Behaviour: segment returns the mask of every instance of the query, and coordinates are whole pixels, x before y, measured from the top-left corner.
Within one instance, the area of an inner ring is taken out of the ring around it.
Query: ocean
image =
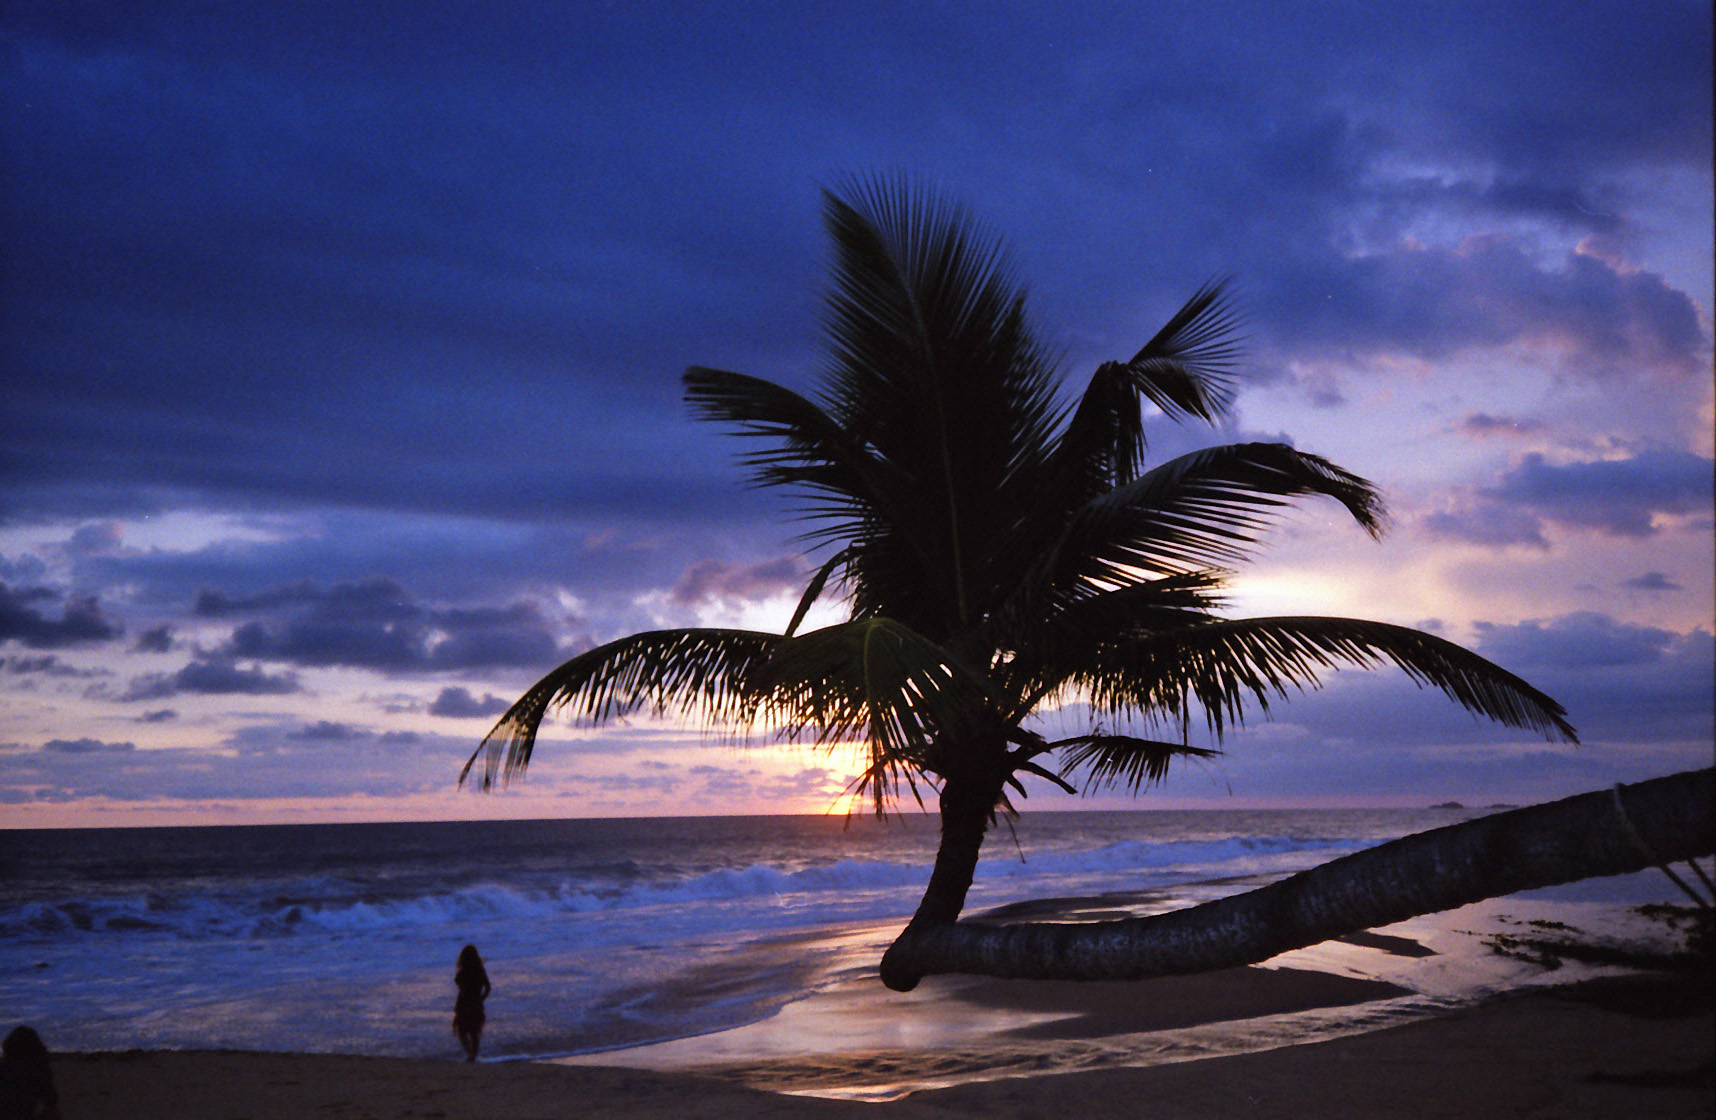
[[[872,975],[882,950],[915,907],[937,842],[934,815],[906,814],[888,819],[793,816],[73,830],[0,830],[0,1023],[31,1022],[55,1049],[212,1048],[450,1057],[458,1052],[449,1030],[455,957],[467,941],[480,947],[493,983],[484,1058],[546,1058],[607,1053],[759,1023],[807,996]],[[1376,843],[1476,815],[1472,810],[1028,812],[991,833],[966,913],[1046,899],[1083,899],[1106,912],[1159,912],[1234,893]],[[1576,908],[1675,898],[1663,880],[1631,875],[1599,889],[1577,885],[1549,895],[1558,921]],[[1439,998],[1461,998],[1526,977],[1518,962],[1446,990]]]

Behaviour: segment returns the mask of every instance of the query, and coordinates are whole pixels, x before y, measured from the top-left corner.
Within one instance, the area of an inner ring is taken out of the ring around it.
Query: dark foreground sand
[[[55,1057],[65,1120],[299,1120],[303,1118],[440,1118],[444,1120],[545,1120],[562,1117],[665,1118],[701,1117],[737,1120],[862,1117],[879,1120],[1171,1117],[1318,1117],[1716,1117],[1716,1026],[1708,994],[1683,979],[1626,976],[1522,995],[1442,1017],[1362,1035],[1257,1053],[1150,1067],[1006,1078],[923,1092],[878,1105],[772,1093],[722,1079],[614,1068],[226,1052],[129,1052]],[[1056,1038],[1082,1029],[1092,1037],[1135,1028],[1091,987],[1092,1014],[1055,1025]],[[1207,983],[1188,997],[1221,999],[1225,1015],[1245,1015],[1244,992],[1210,992]],[[1063,989],[1019,996],[1063,1006],[1077,994]],[[864,1055],[841,1055],[824,1064],[864,1064]]]

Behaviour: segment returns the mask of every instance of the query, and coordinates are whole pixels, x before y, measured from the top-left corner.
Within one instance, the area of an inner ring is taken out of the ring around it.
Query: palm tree
[[[1712,884],[1694,859],[1716,852],[1716,769],[1705,768],[1478,818],[1371,847],[1248,892],[1160,915],[1085,923],[950,923],[910,928],[889,950],[889,974],[899,981],[948,971],[1033,979],[1132,979],[1200,972],[1261,962],[1284,952],[1362,930],[1507,894],[1593,877],[1660,868],[1696,902],[1708,931],[1712,902],[1670,869],[1669,863],[1685,860],[1707,892]]]
[[[512,705],[468,761],[461,782],[483,756],[482,786],[527,767],[542,718],[556,705],[595,723],[645,708],[831,747],[856,742],[863,765],[853,791],[882,812],[902,794],[938,796],[942,838],[910,934],[958,920],[988,827],[1030,775],[1070,791],[1115,785],[1136,791],[1161,778],[1172,760],[1215,753],[1189,741],[1195,718],[1212,739],[1341,666],[1394,665],[1483,717],[1573,742],[1563,708],[1525,682],[1455,644],[1421,631],[1372,621],[1322,617],[1224,618],[1221,584],[1279,512],[1298,498],[1332,498],[1371,536],[1381,533],[1383,506],[1372,484],[1321,458],[1275,442],[1217,445],[1145,469],[1147,409],[1179,422],[1218,422],[1228,413],[1237,354],[1232,306],[1221,283],[1199,289],[1130,360],[1103,362],[1075,401],[1062,399],[1056,367],[1034,333],[999,244],[960,209],[902,179],[856,180],[825,196],[825,222],[835,250],[826,317],[827,366],[815,401],[765,379],[695,367],[683,379],[692,411],[756,441],[745,460],[758,484],[784,487],[799,499],[810,546],[827,554],[783,634],[700,628],[637,633],[591,650],[552,671]],[[1033,724],[1033,713],[1076,701],[1088,705],[1094,721],[1082,735],[1050,741]],[[833,585],[846,593],[848,621],[798,634],[807,609]],[[909,988],[917,972],[891,952],[883,980]]]

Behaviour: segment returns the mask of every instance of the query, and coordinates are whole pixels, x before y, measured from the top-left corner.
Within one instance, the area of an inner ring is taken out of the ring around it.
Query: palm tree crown
[[[1484,717],[1572,741],[1563,708],[1528,684],[1455,644],[1409,628],[1339,617],[1224,619],[1218,591],[1283,506],[1305,496],[1333,498],[1371,535],[1380,533],[1383,509],[1373,485],[1323,459],[1274,442],[1209,447],[1145,469],[1147,409],[1181,421],[1219,421],[1231,402],[1236,346],[1232,308],[1220,283],[1200,289],[1131,359],[1102,363],[1074,401],[1061,397],[1058,372],[1030,328],[1023,294],[995,240],[961,210],[901,179],[855,181],[825,195],[825,222],[835,250],[826,317],[827,366],[815,401],[764,379],[699,367],[684,374],[686,398],[697,416],[724,424],[753,441],[745,460],[756,482],[795,494],[813,547],[828,553],[784,634],[691,628],[635,634],[593,649],[557,668],[512,705],[465,767],[485,756],[482,785],[527,766],[541,720],[553,705],[595,722],[647,707],[829,744],[862,743],[860,790],[880,812],[902,791],[939,790],[944,844],[919,920],[957,918],[987,821],[1027,773],[1070,789],[1114,783],[1135,790],[1162,776],[1172,757],[1212,753],[1185,741],[1191,719],[1221,733],[1341,665],[1393,664]],[[1033,711],[1077,698],[1101,725],[1052,743],[1029,725]],[[832,585],[846,594],[848,621],[798,634],[806,609]],[[1135,721],[1180,731],[1160,740],[1104,730]]]

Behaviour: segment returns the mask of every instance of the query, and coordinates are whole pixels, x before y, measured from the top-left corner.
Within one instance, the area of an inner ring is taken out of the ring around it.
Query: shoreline
[[[1470,1006],[1375,1030],[1250,1052],[1137,1066],[1006,1065],[1044,1045],[1122,1046],[1150,1033],[1106,1034],[1112,1026],[1135,1026],[1102,985],[1010,993],[985,980],[976,998],[1007,1002],[1009,1010],[1037,1023],[984,1053],[928,1048],[914,1052],[920,1065],[990,1059],[989,1076],[876,1103],[792,1086],[803,1077],[802,1062],[759,1060],[742,1069],[696,1071],[644,1069],[592,1062],[463,1061],[235,1051],[124,1051],[54,1055],[53,1066],[65,1116],[76,1120],[170,1115],[183,1120],[282,1120],[309,1115],[517,1119],[563,1116],[758,1118],[913,1120],[1078,1115],[1088,1120],[1136,1116],[1141,1099],[1175,1117],[1536,1117],[1710,1117],[1716,1105],[1716,1025],[1708,994],[1681,977],[1630,972],[1507,994]],[[821,1074],[861,1084],[901,1059],[899,1053],[851,1051],[819,1055]],[[1214,974],[1193,980],[1243,1014],[1245,976]],[[1150,1007],[1146,1015],[1178,1014],[1189,1009]],[[1077,1014],[1043,1020],[1043,1007]],[[1319,983],[1316,977],[1290,977],[1289,986]]]
[[[178,1120],[268,1120],[313,1116],[520,1120],[567,1116],[913,1120],[1033,1120],[1070,1114],[1088,1120],[1137,1116],[1141,1100],[1174,1117],[1716,1117],[1716,1027],[1707,980],[1570,961],[1559,971],[1500,947],[1503,941],[1555,930],[1591,943],[1662,943],[1668,927],[1615,903],[1510,897],[1411,920],[1282,954],[1261,965],[1130,982],[1010,981],[963,975],[931,977],[910,993],[889,992],[875,979],[876,930],[866,925],[823,929],[751,943],[740,958],[699,964],[669,989],[638,989],[642,1014],[659,1014],[663,999],[727,999],[750,990],[738,979],[779,960],[806,962],[819,977],[766,1017],[714,1032],[570,1057],[509,1057],[508,1034],[520,1028],[503,1013],[490,1019],[489,1060],[468,1066],[445,1035],[445,1057],[390,1057],[236,1049],[118,1049],[58,1055],[53,1064],[67,1120],[171,1116]],[[318,1049],[339,1051],[349,1033],[335,1017]]]

